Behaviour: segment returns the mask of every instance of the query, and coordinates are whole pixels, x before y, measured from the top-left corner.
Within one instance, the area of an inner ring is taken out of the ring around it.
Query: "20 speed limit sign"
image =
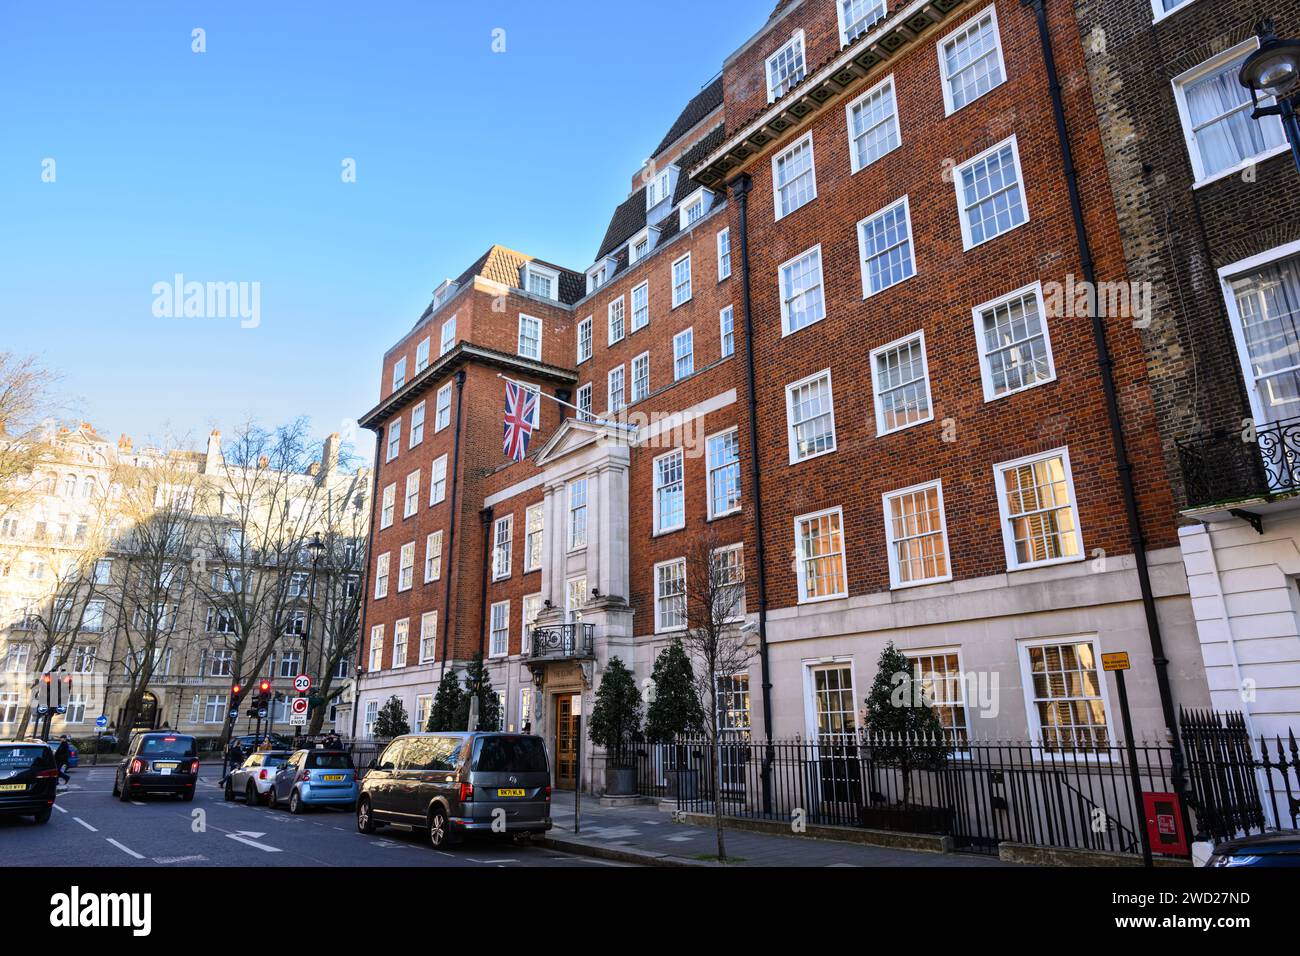
[[[300,693],[305,693],[310,690],[312,683],[310,677],[305,674],[297,676],[294,680],[294,689]]]

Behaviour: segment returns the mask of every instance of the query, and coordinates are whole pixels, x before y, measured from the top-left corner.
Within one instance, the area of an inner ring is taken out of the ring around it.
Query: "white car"
[[[242,795],[248,805],[267,804],[269,800],[277,769],[293,755],[286,751],[266,751],[252,754],[237,768],[230,773],[225,782],[224,793],[225,800],[233,801]]]

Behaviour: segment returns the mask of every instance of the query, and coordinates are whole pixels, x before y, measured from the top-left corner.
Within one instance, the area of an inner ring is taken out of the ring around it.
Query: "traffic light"
[[[241,692],[242,688],[240,683],[236,682],[232,688],[232,697],[238,698]]]
[[[262,680],[259,685],[259,692],[264,695],[269,694],[272,686],[270,681],[266,680]]]
[[[50,673],[46,673],[42,676],[42,680],[45,685],[49,686],[52,681],[52,677]]]
[[[68,675],[63,678],[63,682],[67,684],[70,688],[73,682],[73,678],[72,675]]]

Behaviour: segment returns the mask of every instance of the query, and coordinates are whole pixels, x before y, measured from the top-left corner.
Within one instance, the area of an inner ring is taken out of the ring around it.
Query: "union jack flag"
[[[538,408],[539,396],[536,392],[514,382],[507,381],[506,388],[503,453],[509,459],[519,461],[526,458]]]

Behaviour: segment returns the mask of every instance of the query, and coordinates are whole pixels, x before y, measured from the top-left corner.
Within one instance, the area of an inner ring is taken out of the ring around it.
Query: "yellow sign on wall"
[[[1102,655],[1103,668],[1106,672],[1119,671],[1126,671],[1131,669],[1129,656],[1127,652],[1117,652]]]

